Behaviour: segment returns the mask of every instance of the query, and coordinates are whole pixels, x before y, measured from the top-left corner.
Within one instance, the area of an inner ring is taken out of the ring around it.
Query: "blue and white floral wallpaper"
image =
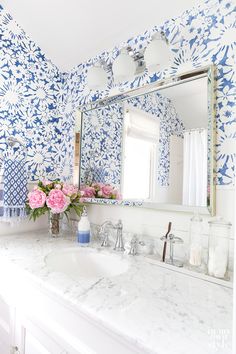
[[[29,173],[29,179],[34,181],[41,177],[55,178],[63,175],[68,178],[71,174],[72,165],[70,160],[68,164],[68,154],[72,155],[73,120],[67,121],[65,117],[64,93],[63,89],[64,83],[64,74],[60,73],[56,66],[49,61],[35,43],[29,39],[25,33],[17,24],[9,14],[0,6],[0,159],[2,158],[6,149],[6,138],[11,135],[19,136],[24,139],[27,146],[27,158],[26,162]]]
[[[82,130],[81,149],[81,170],[80,181],[82,184],[87,183],[90,178],[92,182],[99,182],[112,184],[114,186],[119,188],[121,183],[122,145],[123,124],[124,112],[124,107],[122,103],[111,104],[111,105],[84,113],[83,118]]]
[[[27,164],[31,180],[36,180],[41,176],[70,178],[72,170],[73,152],[73,129],[78,107],[106,97],[115,92],[121,93],[184,71],[213,63],[216,67],[215,80],[216,111],[217,127],[216,155],[217,163],[217,183],[221,185],[227,185],[233,182],[235,172],[234,168],[235,156],[234,142],[236,135],[235,101],[236,91],[235,65],[236,41],[236,8],[234,0],[207,0],[205,4],[186,11],[178,18],[169,20],[138,36],[130,39],[110,51],[106,51],[72,69],[69,73],[62,73],[50,62],[36,45],[4,10],[0,7],[0,154],[5,148],[6,137],[10,134],[21,135],[27,140],[28,153]],[[169,67],[164,71],[151,74],[147,71],[131,80],[118,85],[113,82],[111,71],[111,64],[119,53],[120,49],[129,45],[135,53],[144,49],[150,41],[153,34],[158,31],[164,31],[169,42],[173,58]],[[99,91],[91,91],[87,88],[86,81],[88,67],[101,60],[107,64],[109,83],[107,87]]]
[[[158,174],[158,184],[161,186],[169,186],[170,156],[170,136],[175,133],[180,137],[184,127],[178,116],[175,108],[170,99],[157,92],[147,94],[129,99],[121,103],[112,104],[108,106],[85,112],[83,116],[81,148],[81,173],[80,180],[82,184],[86,183],[88,180],[111,184],[120,189],[121,182],[122,162],[122,151],[123,129],[125,114],[125,108],[133,107],[154,116],[160,123],[159,153]]]
[[[120,93],[133,89],[194,68],[212,64],[216,65],[215,79],[216,113],[217,134],[216,145],[217,179],[216,183],[220,185],[228,185],[234,182],[235,166],[235,152],[234,143],[236,136],[236,119],[235,108],[236,86],[235,70],[236,42],[236,11],[235,0],[207,0],[205,4],[186,11],[178,18],[167,21],[163,24],[147,31],[143,34],[130,39],[116,47],[110,52],[106,51],[84,63],[77,66],[69,73],[65,85],[66,95],[68,102],[74,111],[78,107],[106,97],[115,92]],[[170,66],[165,71],[149,74],[147,70],[142,74],[129,81],[119,84],[113,82],[111,70],[111,65],[122,47],[130,46],[135,53],[144,49],[151,40],[152,35],[158,31],[164,31],[170,46],[172,57]],[[101,91],[90,91],[86,84],[87,69],[99,61],[106,63],[109,81],[108,86]]]

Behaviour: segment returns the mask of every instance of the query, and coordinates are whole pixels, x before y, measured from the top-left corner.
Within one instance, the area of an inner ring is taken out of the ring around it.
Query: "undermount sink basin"
[[[118,255],[110,254],[97,253],[96,251],[85,248],[78,249],[69,249],[60,251],[56,251],[49,254],[45,257],[45,262],[50,270],[66,274],[67,275],[74,279],[85,278],[89,279],[94,278],[109,277],[113,277],[126,272],[129,268],[129,264],[127,260],[120,258]]]

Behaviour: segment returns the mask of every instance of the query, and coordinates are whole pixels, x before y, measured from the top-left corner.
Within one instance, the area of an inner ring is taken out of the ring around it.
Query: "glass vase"
[[[60,213],[49,213],[49,232],[52,237],[56,237],[60,236],[61,228],[61,223],[62,217]]]

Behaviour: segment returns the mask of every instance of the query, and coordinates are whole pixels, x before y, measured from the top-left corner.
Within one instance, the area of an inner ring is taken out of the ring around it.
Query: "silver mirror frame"
[[[203,214],[214,216],[216,207],[216,165],[215,155],[216,133],[216,127],[215,110],[216,102],[215,98],[214,65],[208,65],[208,66],[197,68],[174,76],[168,77],[163,80],[143,86],[143,87],[129,91],[101,100],[97,100],[96,102],[81,106],[78,109],[81,113],[82,120],[85,112],[86,112],[118,102],[125,101],[129,98],[136,97],[148,93],[161,90],[173,86],[207,76],[208,86],[208,137],[209,135],[208,144],[208,174],[209,196],[207,203],[207,207],[186,206],[178,204],[172,204],[149,202],[142,200],[115,200],[95,198],[86,198],[84,202],[88,203],[102,205],[109,205],[132,206],[175,212],[187,212],[191,213],[196,212]]]

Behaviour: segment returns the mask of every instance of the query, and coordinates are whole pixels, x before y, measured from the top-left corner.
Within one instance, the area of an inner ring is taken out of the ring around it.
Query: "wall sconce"
[[[101,64],[102,63],[97,63],[93,66],[92,66],[88,69],[87,76],[87,87],[88,85],[89,89],[94,90],[100,89],[106,87],[108,84],[108,77],[107,72],[106,72]]]
[[[121,82],[127,80],[135,75],[136,71],[137,65],[132,56],[132,51],[128,51],[128,49],[122,49],[117,57],[114,61],[112,67],[113,74],[115,82]]]
[[[157,70],[159,71],[165,69],[169,65],[171,57],[171,52],[167,41],[164,32],[160,32],[158,33],[157,33],[153,36],[151,41],[146,48],[145,52],[144,53],[144,59],[147,67],[149,71],[153,71]]]

